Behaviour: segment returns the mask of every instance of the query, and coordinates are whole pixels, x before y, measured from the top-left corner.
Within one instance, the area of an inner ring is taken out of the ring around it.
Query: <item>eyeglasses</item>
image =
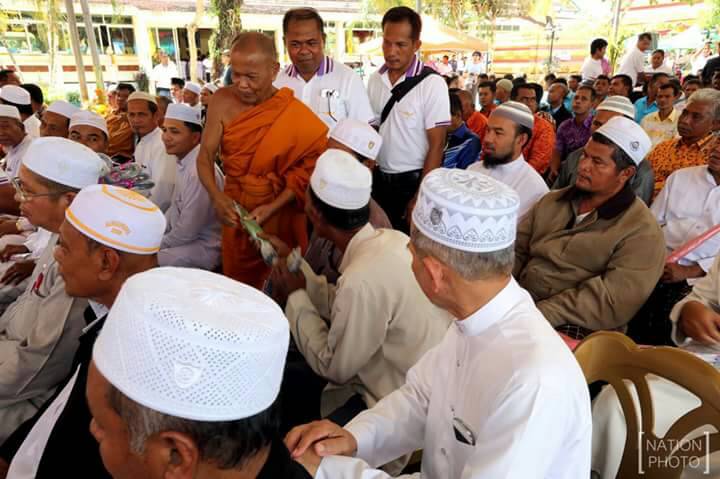
[[[22,182],[16,177],[12,177],[10,181],[15,190],[15,191],[20,202],[26,202],[38,197],[48,197],[59,196],[65,193],[65,192],[34,193],[27,193],[23,188]]]

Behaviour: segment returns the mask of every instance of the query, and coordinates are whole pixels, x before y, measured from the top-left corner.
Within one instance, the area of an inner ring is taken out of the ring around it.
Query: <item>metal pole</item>
[[[80,44],[73,2],[73,0],[65,0],[66,12],[68,23],[71,43],[77,69],[81,96],[83,103],[87,103],[89,99],[82,54],[80,50]]]
[[[416,0],[416,10],[418,14],[422,14],[422,0]]]
[[[555,28],[553,24],[551,27],[551,41],[549,54],[548,65],[548,73],[552,73],[553,55],[554,44],[555,34]]]
[[[87,0],[79,0],[81,5],[86,32],[93,62],[96,81],[96,88],[101,91],[104,91],[104,85],[102,73],[102,66],[100,60],[97,43]]]

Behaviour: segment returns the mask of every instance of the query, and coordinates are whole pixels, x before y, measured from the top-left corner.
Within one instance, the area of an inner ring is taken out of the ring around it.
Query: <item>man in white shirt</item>
[[[431,73],[415,55],[420,47],[421,17],[409,7],[395,7],[386,12],[382,21],[385,65],[370,77],[368,85],[369,96],[383,140],[383,145],[377,160],[378,165],[373,182],[373,196],[388,215],[395,228],[405,231],[409,228],[409,215],[422,177],[442,164],[447,128],[450,123],[450,103],[447,85],[441,76]],[[414,85],[398,102],[391,101],[391,90],[401,85],[406,89]]]
[[[202,106],[200,103],[200,96],[202,89],[200,85],[194,82],[186,82],[184,86],[182,94],[183,98],[183,103],[193,108],[200,110]]]
[[[423,449],[421,477],[452,479],[473,479],[506,477],[574,479],[590,475],[591,426],[590,401],[583,374],[568,348],[542,317],[529,294],[512,279],[513,247],[519,200],[513,189],[480,173],[464,170],[436,169],[424,178],[413,214],[413,229],[409,248],[413,256],[412,269],[426,297],[456,318],[442,342],[428,353],[409,371],[405,385],[354,419],[343,429],[327,421],[299,427],[289,433],[285,441],[291,452],[317,479],[388,478],[381,470],[371,470],[407,452]]]
[[[128,119],[134,132],[139,138],[134,154],[135,162],[146,168],[154,185],[150,191],[150,199],[164,212],[168,209],[171,203],[177,171],[177,160],[175,156],[167,154],[162,139],[162,131],[158,126],[158,107],[155,97],[143,92],[135,92],[128,98]]]
[[[40,120],[34,114],[32,107],[30,93],[22,87],[14,85],[7,85],[0,90],[0,103],[11,106],[15,106],[18,110],[26,132],[30,137],[35,138],[40,137]]]
[[[652,39],[651,34],[646,32],[639,35],[636,47],[627,52],[620,64],[620,68],[616,74],[624,74],[630,77],[633,86],[637,84],[640,79],[639,76],[643,74],[645,66],[645,52],[651,47]]]
[[[590,49],[590,55],[584,61],[580,71],[583,80],[588,80],[595,81],[599,75],[609,75],[609,65],[607,61],[604,57],[609,43],[604,39],[598,38],[591,42]]]
[[[647,114],[642,120],[640,124],[650,138],[652,143],[652,147],[664,141],[672,139],[678,135],[677,125],[680,114],[674,106],[675,102],[680,96],[681,90],[678,82],[672,81],[659,86],[656,95],[655,100],[658,110]]]
[[[154,67],[151,73],[150,78],[154,83],[157,94],[164,96],[170,96],[171,83],[171,79],[175,77],[179,77],[178,69],[174,62],[170,61],[168,55],[165,51],[160,50],[159,55],[160,63]]]
[[[17,107],[5,104],[0,104],[0,143],[5,151],[5,172],[7,177],[12,178],[16,177],[21,164],[23,155],[32,141],[32,137],[26,133],[20,112]],[[9,179],[1,178],[0,184],[7,184]]]
[[[511,187],[518,193],[520,200],[518,219],[522,218],[539,199],[549,191],[546,183],[533,167],[528,164],[522,153],[524,146],[531,140],[534,122],[534,118],[530,109],[524,104],[512,101],[508,101],[495,109],[489,119],[483,144],[484,159],[472,165],[468,168],[491,177]]]
[[[292,64],[281,70],[273,84],[277,89],[285,87],[292,89],[296,97],[304,103],[332,130],[339,121],[346,118],[356,119],[365,122],[371,122],[375,116],[370,106],[369,99],[361,78],[352,69],[324,54],[325,42],[324,22],[316,10],[309,8],[298,8],[287,11],[283,20],[283,30],[285,45]]]
[[[655,73],[664,73],[671,76],[674,76],[673,70],[670,66],[665,63],[665,51],[661,49],[656,49],[658,50],[653,51],[650,59],[650,64],[645,68],[645,72],[651,75]]]
[[[212,271],[220,265],[221,229],[211,200],[206,190],[199,181],[196,164],[202,133],[200,111],[188,105],[172,104],[168,106],[162,130],[162,139],[168,155],[172,155],[178,159],[176,182],[171,204],[166,213],[167,229],[158,254],[158,261],[161,266],[171,266],[192,267]],[[222,173],[216,165],[215,170],[216,183],[219,189],[223,189],[224,181]]]

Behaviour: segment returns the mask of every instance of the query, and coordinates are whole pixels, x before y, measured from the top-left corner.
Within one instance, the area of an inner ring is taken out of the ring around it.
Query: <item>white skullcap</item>
[[[22,162],[25,167],[34,173],[42,177],[68,187],[80,189],[93,184],[97,184],[104,168],[105,164],[95,152],[81,144],[61,137],[41,137],[33,140],[23,157]]]
[[[211,92],[211,94],[214,94],[219,88],[218,86],[213,83],[205,83],[202,88],[207,90]]]
[[[349,153],[334,149],[329,149],[318,158],[310,180],[311,189],[321,201],[333,207],[345,210],[356,210],[368,206],[372,187],[372,176],[369,169]]]
[[[48,106],[46,111],[54,113],[65,117],[69,119],[77,112],[81,110],[79,108],[66,101],[62,100],[57,100]]]
[[[121,187],[95,184],[82,189],[75,198],[65,213],[66,220],[87,237],[116,250],[139,255],[150,255],[158,252],[166,229],[166,218],[158,207],[148,199],[137,193]]]
[[[12,105],[8,105],[0,104],[0,117],[16,119],[16,120],[21,121],[21,117],[18,108]]]
[[[502,79],[496,82],[496,88],[501,88],[507,92],[509,93],[511,92],[513,88],[513,84],[511,80],[506,79]]]
[[[31,105],[31,97],[29,92],[23,88],[19,86],[15,85],[6,85],[0,89],[0,99],[19,105]]]
[[[107,92],[110,93],[117,91],[118,84],[112,84],[108,87]]]
[[[454,249],[475,253],[497,251],[511,246],[515,239],[519,198],[517,193],[507,185],[478,172],[458,169],[439,168],[430,172],[423,180],[412,216],[413,223],[418,230],[433,241]]]
[[[157,105],[157,101],[155,97],[155,96],[149,94],[149,93],[137,91],[131,94],[128,98],[128,103],[129,101],[138,100],[143,100]]]
[[[80,110],[72,116],[69,127],[71,129],[76,126],[84,125],[96,128],[102,131],[109,139],[109,136],[106,121],[102,116],[94,112],[84,110]]]
[[[496,108],[490,115],[491,117],[497,115],[508,119],[519,125],[524,126],[531,130],[533,129],[534,123],[534,117],[531,110],[524,104],[516,101],[507,101]]]
[[[173,119],[185,122],[193,123],[198,125],[202,125],[200,109],[184,104],[169,104],[166,111],[165,119]]]
[[[198,421],[233,421],[250,417],[268,409],[275,402],[280,389],[289,341],[288,321],[276,303],[258,290],[224,276],[198,269],[159,267],[131,276],[124,284],[95,343],[93,359],[98,369],[112,385],[130,399],[150,409],[175,417]]]
[[[382,144],[382,137],[378,132],[367,123],[354,119],[345,118],[339,121],[331,132],[330,137],[362,156],[371,160],[375,160]]]
[[[647,134],[639,124],[632,120],[623,116],[619,116],[612,118],[597,130],[596,133],[603,135],[626,153],[633,161],[638,166],[650,150],[652,145],[651,141]]]
[[[635,107],[627,97],[618,95],[617,95],[607,97],[604,101],[600,103],[596,109],[598,111],[608,111],[615,112],[628,117],[629,118],[635,118]]]
[[[192,82],[186,82],[183,88],[189,91],[198,95],[201,93],[201,87],[199,84]]]

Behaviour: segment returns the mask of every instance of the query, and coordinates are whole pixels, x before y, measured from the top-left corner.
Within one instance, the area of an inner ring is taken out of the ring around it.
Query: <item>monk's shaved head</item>
[[[260,32],[243,32],[236,35],[232,42],[231,50],[231,54],[236,52],[244,54],[257,53],[262,53],[275,62],[279,61],[274,39]]]

